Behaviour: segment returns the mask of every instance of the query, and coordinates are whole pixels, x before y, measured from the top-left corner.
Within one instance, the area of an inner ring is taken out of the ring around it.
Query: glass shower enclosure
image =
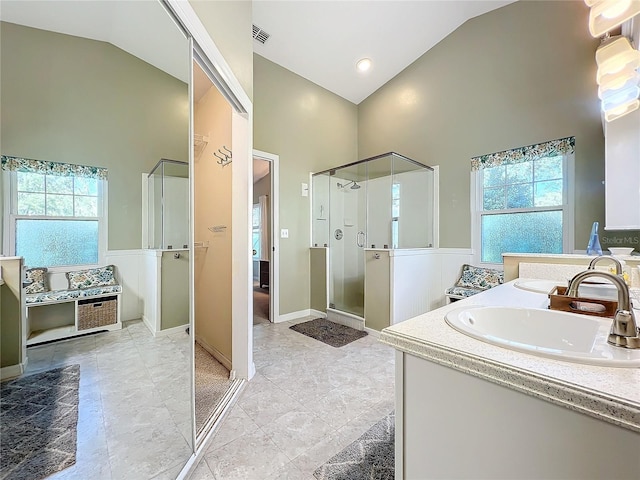
[[[180,161],[167,159],[161,159],[149,174],[147,179],[148,201],[148,249],[167,249],[188,248],[189,238],[189,181],[188,176],[189,172],[188,163]]]
[[[314,174],[312,178],[312,246],[328,248],[329,273],[328,277],[329,307],[364,318],[365,249],[401,249],[434,247],[434,169],[397,153],[391,152]]]

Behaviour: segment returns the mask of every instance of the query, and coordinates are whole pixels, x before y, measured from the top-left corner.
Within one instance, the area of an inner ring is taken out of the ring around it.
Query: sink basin
[[[445,320],[450,326],[464,334],[482,341],[510,349],[541,356],[572,362],[611,367],[640,367],[640,350],[631,350],[612,346],[607,343],[607,338],[611,324],[611,319],[603,319],[553,310],[490,306],[471,306],[464,308],[453,310],[446,314]]]
[[[618,294],[616,287],[605,279],[597,279],[603,283],[582,283],[579,288],[579,295],[583,297],[610,300],[617,300]],[[561,281],[530,279],[521,279],[515,281],[514,286],[521,289],[538,293],[548,294],[557,286],[568,286],[568,281],[563,282]]]

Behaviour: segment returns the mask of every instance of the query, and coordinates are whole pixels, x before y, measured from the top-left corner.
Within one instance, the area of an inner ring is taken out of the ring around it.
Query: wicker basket
[[[110,325],[117,323],[117,297],[108,297],[102,298],[78,301],[78,330],[85,330]]]

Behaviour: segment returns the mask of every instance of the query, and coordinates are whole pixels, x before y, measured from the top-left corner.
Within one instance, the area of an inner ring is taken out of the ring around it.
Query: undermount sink
[[[493,306],[471,306],[464,308],[453,310],[446,314],[445,321],[453,328],[464,334],[482,341],[510,349],[571,362],[613,367],[640,367],[640,350],[632,350],[608,345],[607,338],[612,320],[552,310]]]

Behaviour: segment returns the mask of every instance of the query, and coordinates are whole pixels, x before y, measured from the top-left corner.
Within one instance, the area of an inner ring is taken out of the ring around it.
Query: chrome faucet
[[[571,279],[567,292],[567,296],[572,297],[578,297],[578,289],[581,283],[586,279],[592,277],[600,277],[605,278],[615,285],[618,291],[618,306],[616,311],[608,338],[608,343],[615,346],[633,349],[640,348],[640,333],[631,304],[629,288],[621,276],[591,269],[579,273]]]
[[[622,265],[619,260],[612,256],[608,256],[602,255],[593,259],[589,264],[588,269],[590,270],[594,270],[597,263],[604,259],[605,260],[611,260],[615,265],[616,271],[616,275],[622,275],[623,271]]]

